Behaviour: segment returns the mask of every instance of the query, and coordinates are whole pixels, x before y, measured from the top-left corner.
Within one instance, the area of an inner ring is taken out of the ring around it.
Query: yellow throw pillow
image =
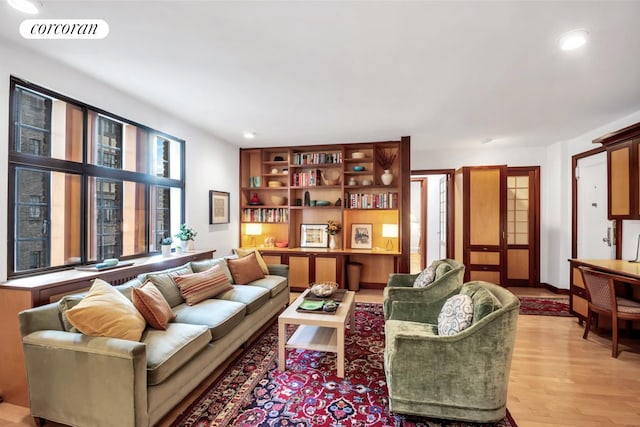
[[[87,295],[74,307],[65,312],[68,321],[83,334],[91,336],[101,336],[125,339],[135,341],[139,341],[147,323],[144,318],[132,303],[122,294],[108,283],[100,279],[95,279]]]
[[[169,321],[173,320],[176,317],[167,301],[157,287],[148,279],[142,286],[132,289],[132,301],[134,305],[147,321],[151,327],[161,330],[166,330]]]
[[[258,250],[254,249],[248,249],[238,248],[234,249],[235,253],[240,257],[245,257],[251,253],[255,253],[257,261],[264,275],[268,275],[269,271],[268,267],[266,263]]]
[[[219,294],[234,289],[226,275],[219,265],[215,265],[209,269],[202,272],[177,276],[173,278],[186,304],[190,306],[194,305],[206,299],[214,297]]]
[[[265,277],[257,261],[255,253],[250,253],[249,255],[236,259],[228,259],[227,263],[236,284],[246,284]]]

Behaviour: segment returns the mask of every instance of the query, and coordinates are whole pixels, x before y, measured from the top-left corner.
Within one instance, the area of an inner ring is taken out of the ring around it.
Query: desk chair
[[[590,331],[592,319],[595,315],[603,315],[610,316],[612,320],[612,357],[617,358],[618,354],[618,320],[625,320],[628,322],[635,320],[640,320],[640,302],[621,297],[616,296],[614,281],[616,280],[629,281],[619,276],[598,271],[585,267],[580,266],[580,269],[586,288],[588,299],[588,310],[583,339],[586,339]]]

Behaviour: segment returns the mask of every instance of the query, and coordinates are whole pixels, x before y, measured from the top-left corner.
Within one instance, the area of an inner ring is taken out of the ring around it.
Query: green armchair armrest
[[[285,264],[267,264],[268,270],[269,270],[269,274],[274,275],[276,275],[284,277],[288,277],[289,270],[289,266]]]

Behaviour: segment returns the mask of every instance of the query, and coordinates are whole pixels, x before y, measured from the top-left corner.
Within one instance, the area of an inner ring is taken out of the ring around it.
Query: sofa
[[[68,310],[66,316],[61,314],[62,307],[72,310],[88,293],[66,296],[59,302],[29,309],[18,313],[28,380],[31,415],[39,422],[49,420],[74,426],[150,426],[155,424],[228,358],[274,318],[289,302],[288,266],[284,265],[265,265],[267,272],[264,276],[243,284],[236,283],[227,266],[229,260],[219,258],[193,262],[171,269],[142,274],[135,279],[121,285],[109,287],[109,293],[115,288],[130,301],[135,288],[140,288],[151,281],[162,294],[176,317],[162,330],[146,326],[139,340],[87,335],[73,330]],[[221,270],[228,279],[228,290],[192,305],[187,304],[176,284],[178,277],[192,277],[215,268]]]
[[[426,305],[424,311],[418,318],[401,320],[390,319],[385,322],[385,336],[384,365],[388,388],[390,410],[398,413],[482,423],[496,422],[505,416],[508,384],[519,309],[519,299],[507,289],[488,282],[472,281],[465,284],[439,308],[435,305]],[[466,305],[458,303],[465,300],[470,301]],[[436,286],[427,293],[438,291]]]

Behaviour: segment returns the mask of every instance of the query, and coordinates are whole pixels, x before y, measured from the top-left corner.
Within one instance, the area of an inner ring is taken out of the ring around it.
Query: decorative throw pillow
[[[418,275],[414,281],[413,286],[415,288],[423,288],[425,287],[434,281],[435,277],[436,270],[433,266],[429,266],[429,267],[425,269]]]
[[[128,340],[139,341],[146,326],[146,321],[142,315],[128,299],[108,283],[100,279],[95,279],[88,293],[76,306],[65,311],[65,315],[69,322],[83,334],[91,336],[101,336],[119,338]]]
[[[227,277],[217,264],[206,271],[174,277],[174,279],[186,304],[191,306],[209,298],[211,298],[223,292],[233,289]]]
[[[259,251],[255,249],[246,249],[238,248],[233,251],[240,257],[244,257],[250,254],[251,253],[255,253],[259,265],[262,270],[263,274],[265,275],[269,274],[269,270],[267,265]]]
[[[66,332],[72,332],[77,333],[79,332],[68,320],[66,316],[66,311],[74,307],[81,301],[83,297],[79,295],[67,295],[62,298],[58,303],[58,307],[61,321]]]
[[[440,335],[447,336],[456,334],[462,331],[471,325],[473,316],[473,304],[471,298],[467,295],[458,294],[451,297],[444,304],[438,316],[438,334]]]
[[[264,274],[258,263],[255,252],[253,252],[246,256],[236,259],[228,259],[227,263],[236,284],[246,284],[259,279],[264,278]]]
[[[174,319],[175,315],[165,298],[155,285],[150,281],[146,281],[142,286],[132,289],[132,301],[134,305],[147,321],[151,327],[161,330],[166,330],[169,321]]]
[[[191,274],[194,272],[189,264],[164,271],[138,276],[139,279],[144,281],[151,280],[155,286],[159,289],[171,307],[174,307],[183,303],[184,301],[174,280],[176,276]]]

